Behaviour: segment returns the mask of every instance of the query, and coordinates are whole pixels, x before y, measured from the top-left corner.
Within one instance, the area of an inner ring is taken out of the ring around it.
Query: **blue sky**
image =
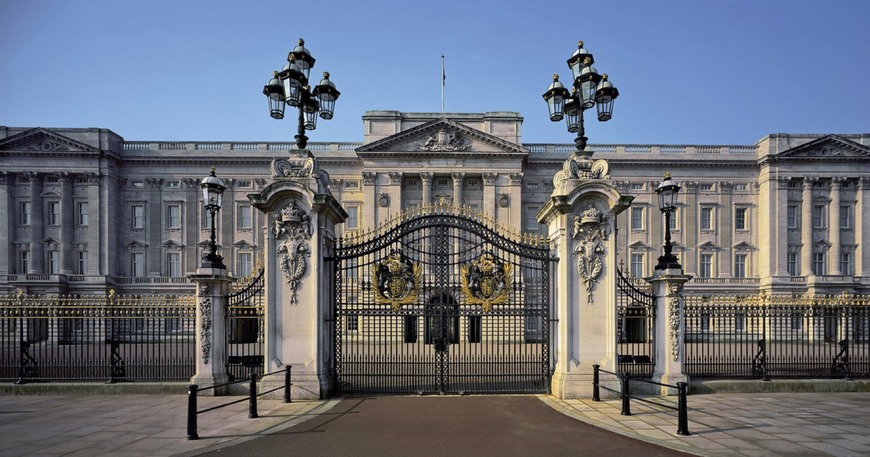
[[[446,112],[518,111],[524,116],[523,141],[571,143],[563,123],[550,123],[542,96],[555,71],[570,80],[566,63],[580,38],[595,56],[597,71],[608,74],[620,92],[611,122],[586,121],[590,143],[751,144],[769,133],[870,133],[870,40],[866,31],[870,2],[861,0],[577,1],[560,2],[451,0],[432,2],[339,0],[326,2],[54,0],[0,0],[0,126],[98,127],[111,129],[129,140],[290,141],[295,131],[295,120],[271,120],[261,89],[301,36],[317,61],[312,74],[328,71],[341,93],[333,121],[320,121],[311,141],[362,141],[362,115],[366,110],[441,111],[441,54],[446,56]]]

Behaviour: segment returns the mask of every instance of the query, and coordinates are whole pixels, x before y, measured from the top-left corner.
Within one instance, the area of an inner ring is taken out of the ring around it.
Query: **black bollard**
[[[594,363],[593,368],[594,368],[593,381],[593,401],[597,402],[600,401],[599,380],[599,371],[600,365]]]
[[[678,397],[678,427],[677,434],[683,436],[691,435],[688,429],[687,408],[687,382],[678,382],[677,384],[679,396]]]
[[[257,375],[255,371],[252,371],[250,377],[249,400],[249,411],[248,418],[258,418],[257,405],[257,389],[256,387]]]
[[[197,399],[198,385],[194,384],[188,386],[188,403],[187,426],[187,440],[195,440],[199,439],[197,431]]]

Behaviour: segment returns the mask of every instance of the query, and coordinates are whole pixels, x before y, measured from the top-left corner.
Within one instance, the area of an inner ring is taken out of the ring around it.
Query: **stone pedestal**
[[[214,268],[198,268],[195,274],[188,276],[197,284],[196,297],[196,327],[195,331],[196,347],[195,353],[196,363],[196,372],[190,383],[203,387],[225,383],[229,380],[226,371],[226,301],[229,289],[229,285],[234,279],[227,274],[227,270]],[[217,395],[223,392],[222,388],[204,391],[204,395]]]
[[[550,243],[559,259],[556,269],[553,318],[557,323],[553,333],[552,347],[554,363],[552,393],[561,398],[591,398],[594,367],[596,363],[604,370],[615,372],[616,330],[616,216],[630,205],[631,197],[623,197],[606,179],[606,161],[596,161],[599,172],[591,175],[587,172],[582,178],[571,167],[577,168],[572,159],[566,162],[566,172],[558,174],[554,180],[556,188],[548,201],[538,214],[538,221],[549,226]],[[615,377],[601,373],[601,383],[612,388],[618,388],[618,381]]]
[[[656,297],[656,313],[654,334],[655,348],[654,360],[655,366],[652,381],[675,386],[677,382],[688,382],[688,378],[685,374],[683,367],[684,357],[684,312],[683,285],[692,277],[684,274],[682,269],[669,269],[667,270],[656,270],[654,276],[646,279],[653,285],[653,292]],[[656,386],[657,393],[663,395],[678,395],[677,389]]]
[[[295,151],[289,159],[275,159],[272,163],[272,178],[260,192],[248,195],[251,204],[263,212],[268,223],[266,237],[264,274],[266,303],[265,324],[265,369],[267,373],[282,370],[287,366],[292,366],[292,388],[291,395],[293,399],[317,399],[329,396],[333,381],[329,371],[332,361],[334,344],[332,306],[334,295],[334,274],[331,260],[335,237],[335,225],[346,220],[347,214],[333,197],[327,186],[330,177],[320,169],[309,151]],[[283,372],[264,379],[264,388],[284,384]]]

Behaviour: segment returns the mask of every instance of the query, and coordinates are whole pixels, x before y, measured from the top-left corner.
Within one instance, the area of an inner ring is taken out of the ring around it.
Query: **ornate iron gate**
[[[654,360],[655,348],[654,344],[655,298],[652,294],[650,285],[640,278],[626,278],[620,269],[617,269],[618,276],[617,311],[617,351],[618,371],[628,373],[635,377],[652,377],[654,369]]]
[[[250,376],[250,371],[255,371],[261,376],[264,372],[263,340],[264,332],[264,269],[260,269],[257,275],[240,281],[233,289],[237,289],[229,294],[227,302],[226,321],[227,372],[231,381]]]
[[[550,334],[551,258],[548,244],[541,238],[511,234],[472,209],[440,205],[414,210],[370,233],[337,242],[335,258],[335,343],[334,376],[339,393],[547,393],[550,385]]]

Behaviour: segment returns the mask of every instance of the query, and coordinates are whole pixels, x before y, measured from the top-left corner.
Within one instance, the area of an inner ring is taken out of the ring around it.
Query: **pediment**
[[[819,251],[820,250],[824,251],[829,249],[832,245],[831,243],[825,240],[820,240],[813,244],[815,250]]]
[[[733,245],[732,249],[735,251],[751,251],[756,250],[754,246],[747,242],[744,241]]]
[[[149,245],[143,241],[139,240],[134,240],[126,244],[126,247],[132,249],[143,249],[148,247]]]
[[[0,151],[8,152],[67,153],[99,153],[99,151],[91,146],[58,134],[43,128],[35,128],[1,140],[0,141]]]
[[[628,246],[630,250],[635,251],[645,251],[653,249],[650,245],[642,241],[634,241],[636,242],[632,243]]]
[[[251,244],[246,240],[241,240],[234,243],[233,242],[233,247],[237,248],[238,249],[250,249],[254,247],[255,246]]]
[[[475,154],[490,155],[505,155],[524,156],[528,154],[528,150],[522,146],[445,118],[441,118],[419,125],[385,138],[364,145],[356,149],[357,155],[364,156],[387,154],[420,155],[471,155]]]
[[[170,239],[165,241],[160,245],[164,248],[171,249],[180,249],[184,247],[182,244],[174,240]]]
[[[865,146],[837,135],[827,135],[810,142],[785,151],[777,155],[778,159],[788,158],[789,159],[823,159],[827,160],[832,159],[870,159],[870,147]]]
[[[703,243],[698,246],[698,250],[705,251],[714,251],[719,249],[720,248],[713,243],[709,241]]]
[[[43,239],[42,242],[45,245],[59,245],[61,242],[57,239],[53,237],[50,236]]]

